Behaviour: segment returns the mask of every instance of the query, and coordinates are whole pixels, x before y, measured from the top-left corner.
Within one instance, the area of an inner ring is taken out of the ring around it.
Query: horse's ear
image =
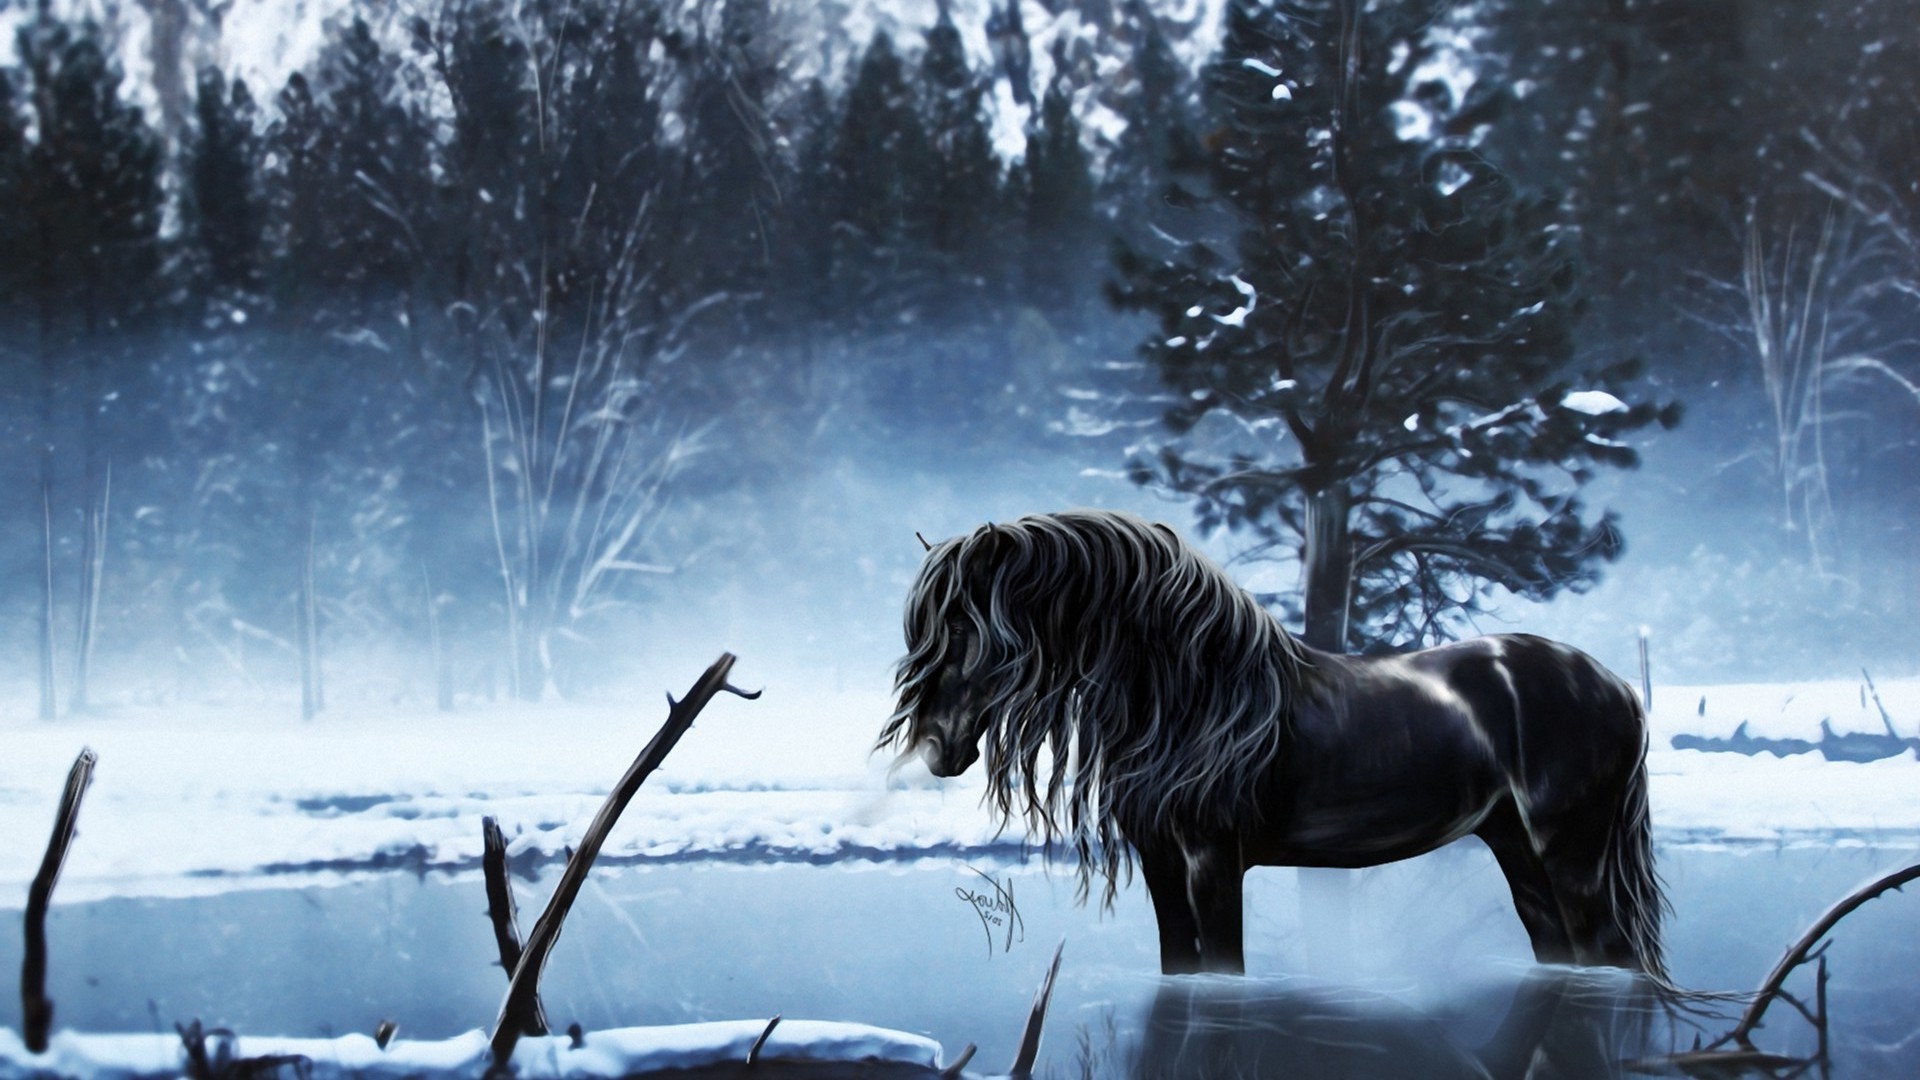
[[[916,530],[914,535],[922,544],[926,552],[931,552],[932,546],[924,537],[920,532]]]

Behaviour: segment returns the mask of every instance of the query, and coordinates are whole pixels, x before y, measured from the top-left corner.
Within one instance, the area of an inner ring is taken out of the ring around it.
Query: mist
[[[179,27],[178,55],[213,58],[229,31],[236,73],[302,84],[242,86],[203,66],[195,112],[176,102],[148,25],[99,24],[56,6],[42,19],[17,15],[12,88],[10,383],[4,421],[20,449],[3,476],[17,507],[3,539],[8,700],[27,707],[49,576],[56,708],[83,677],[89,706],[190,699],[283,699],[297,688],[308,632],[332,694],[455,704],[623,687],[661,655],[730,646],[795,675],[883,682],[920,543],[1026,513],[1084,505],[1130,508],[1178,527],[1264,594],[1298,595],[1300,552],[1196,520],[1191,504],[1137,468],[1181,435],[1161,422],[1176,396],[1140,352],[1154,321],[1102,299],[1119,277],[1109,251],[1214,227],[1137,193],[1203,185],[1152,152],[1171,144],[1148,121],[1206,131],[1208,59],[1221,31],[1207,12],[1050,11],[1035,25],[1021,95],[1057,91],[1064,113],[1016,104],[1013,76],[984,37],[982,12],[873,8],[832,32],[773,5],[641,29],[662,59],[634,85],[660,128],[640,135],[665,173],[627,182],[644,225],[602,219],[626,252],[583,250],[578,231],[609,197],[581,158],[583,190],[514,170],[515,112],[476,127],[435,80],[485,77],[480,59],[456,73],[434,35],[487,35],[485,4],[407,26],[347,7],[260,54],[254,23]],[[1914,397],[1901,194],[1875,185],[1900,145],[1868,106],[1892,93],[1893,16],[1872,3],[1843,14],[1746,13],[1695,49],[1725,99],[1679,111],[1682,77],[1655,21],[1632,24],[1633,52],[1601,70],[1578,42],[1583,15],[1521,27],[1492,7],[1462,9],[1482,26],[1469,80],[1525,84],[1487,144],[1522,185],[1559,195],[1584,232],[1578,351],[1587,367],[1637,357],[1652,392],[1687,409],[1680,427],[1631,437],[1637,468],[1598,470],[1583,498],[1617,513],[1625,551],[1587,584],[1532,603],[1498,589],[1451,633],[1520,629],[1562,637],[1625,669],[1646,626],[1659,674],[1688,682],[1913,668]],[[513,529],[579,527],[505,520],[522,467],[504,424],[568,424],[576,374],[633,460],[624,474],[564,477],[606,432],[551,433],[549,481],[633,517],[604,581],[515,646]],[[929,103],[915,140],[947,126],[981,143],[936,142],[938,169],[988,168],[969,205],[914,180],[906,145],[852,117],[873,31],[899,37],[875,91]],[[37,182],[50,125],[86,107],[100,119],[97,151],[131,173],[96,191]],[[548,191],[555,228],[572,220],[575,269],[532,291],[513,282],[555,237],[518,208],[495,224],[459,218],[462,197],[485,217],[515,183]],[[1680,139],[1690,156],[1600,185],[1586,155],[1602,135],[1645,149]],[[733,116],[702,113],[706,65],[753,65],[755,108]],[[1766,119],[1783,64],[1805,72],[1792,117],[1839,111],[1845,140]],[[860,162],[906,202],[870,221],[833,189]],[[368,157],[326,119],[358,93],[385,93],[395,109],[364,120]],[[935,25],[954,27],[960,91],[924,90]],[[1820,351],[1817,412],[1779,369],[1788,347]],[[1819,327],[1778,325],[1770,357],[1756,303],[1818,305]],[[607,328],[602,288],[624,289],[655,313]],[[1620,130],[1598,132],[1587,98],[1625,93]],[[1526,138],[1570,117],[1575,133],[1556,162]],[[1786,47],[1785,25],[1805,17],[1823,33],[1814,58]],[[559,130],[591,123],[564,101],[540,115]],[[325,210],[329,168],[362,190]],[[609,284],[637,259],[657,264],[648,284]],[[1725,125],[1709,145],[1689,141],[1710,112]],[[1139,58],[1155,47],[1177,66],[1152,75]],[[301,136],[287,109],[317,110]]]

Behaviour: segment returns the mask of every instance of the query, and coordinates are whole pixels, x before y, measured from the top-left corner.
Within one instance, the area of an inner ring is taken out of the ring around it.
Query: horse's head
[[[934,775],[947,778],[961,775],[978,760],[986,719],[979,677],[980,639],[959,620],[950,620],[946,630],[947,644],[927,676],[925,687],[907,717],[906,754],[920,756]]]
[[[899,695],[897,708],[880,736],[879,745],[899,745],[901,761],[919,756],[936,777],[957,777],[979,760],[993,697],[987,675],[999,664],[1005,641],[998,646],[990,623],[992,558],[999,542],[990,526],[972,535],[933,546],[908,599],[905,623],[907,654],[899,663],[896,684]]]

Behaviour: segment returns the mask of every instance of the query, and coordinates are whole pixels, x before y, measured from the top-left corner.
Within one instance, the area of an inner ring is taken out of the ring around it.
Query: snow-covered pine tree
[[[1120,27],[1131,48],[1124,81],[1117,89],[1114,107],[1125,123],[1109,155],[1100,185],[1100,203],[1119,231],[1130,237],[1145,237],[1166,203],[1167,186],[1174,181],[1180,167],[1194,162],[1198,155],[1192,144],[1191,74],[1176,54],[1161,21],[1146,0],[1125,0],[1119,9]]]
[[[1566,239],[1551,201],[1523,193],[1478,150],[1485,126],[1496,123],[1502,91],[1458,76],[1471,63],[1440,30],[1455,13],[1445,0],[1379,5],[1356,0],[1236,1],[1229,6],[1222,50],[1205,73],[1214,128],[1207,138],[1217,231],[1158,256],[1123,255],[1118,301],[1156,316],[1157,329],[1141,349],[1178,397],[1166,415],[1169,437],[1133,460],[1135,479],[1194,498],[1200,526],[1248,530],[1257,552],[1300,560],[1305,641],[1330,651],[1406,645],[1451,635],[1496,586],[1536,599],[1587,586],[1622,544],[1613,514],[1589,515],[1577,494],[1598,466],[1632,467],[1638,458],[1622,437],[1657,420],[1674,423],[1678,411],[1639,398],[1634,365],[1582,370],[1572,336],[1580,305]]]

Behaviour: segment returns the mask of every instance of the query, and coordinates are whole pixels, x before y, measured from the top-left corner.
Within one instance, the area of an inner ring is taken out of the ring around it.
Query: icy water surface
[[[932,1035],[953,1055],[969,1041],[980,1045],[975,1071],[1003,1071],[1055,944],[1066,950],[1042,1059],[1043,1075],[1268,1075],[1281,1064],[1293,1076],[1519,1076],[1531,1060],[1551,1060],[1561,1075],[1605,1075],[1633,1026],[1618,1008],[1619,979],[1565,978],[1533,966],[1492,859],[1470,842],[1422,859],[1355,875],[1351,928],[1303,932],[1296,873],[1258,870],[1248,880],[1248,980],[1158,979],[1154,923],[1142,888],[1124,889],[1110,912],[1076,906],[1071,873],[1026,866],[948,863],[747,866],[697,863],[597,872],[579,901],[548,967],[544,1002],[556,1026],[602,1027],[771,1016],[862,1021]],[[391,874],[325,888],[257,889],[188,900],[113,900],[56,907],[49,930],[58,1025],[93,1031],[145,1031],[196,1018],[245,1032],[301,1035],[369,1031],[384,1017],[400,1021],[402,1037],[444,1037],[491,1023],[503,993],[479,878]],[[1824,906],[1872,875],[1914,859],[1910,849],[1665,849],[1661,862],[1676,909],[1668,937],[1675,978],[1695,988],[1750,989]],[[1834,1076],[1920,1076],[1920,896],[1889,894],[1844,922],[1829,954]],[[1782,1002],[1756,1041],[1771,1051],[1811,1053],[1813,1030]],[[20,912],[0,915],[0,970],[17,970]],[[516,883],[524,930],[544,902],[552,876]],[[18,1002],[7,995],[0,1024],[18,1025]],[[1729,1025],[1706,1020],[1708,1038]]]

